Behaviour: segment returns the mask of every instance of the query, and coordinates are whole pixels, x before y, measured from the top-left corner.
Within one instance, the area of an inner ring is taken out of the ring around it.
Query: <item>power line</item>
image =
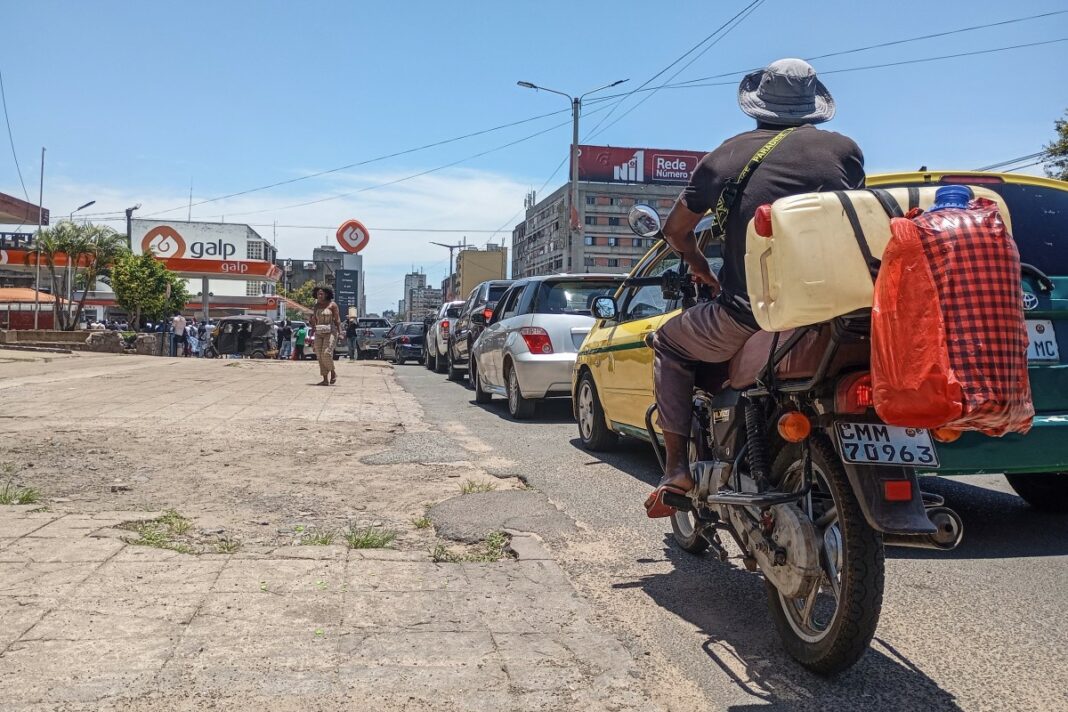
[[[819,72],[821,76],[826,75],[862,71],[899,66],[916,64],[957,58],[983,55],[1053,44],[1068,41],[1068,37],[1049,40],[988,49],[937,56],[855,67],[826,70]],[[689,83],[681,83],[673,85],[667,85],[662,88],[675,89],[684,89],[702,87],[733,86],[735,81],[697,84]]]
[[[660,89],[666,86],[682,72],[694,63],[709,50],[723,39],[740,24],[759,8],[764,0],[758,0],[733,18],[728,23],[734,22],[724,30],[722,34],[710,43],[689,61],[674,73],[664,82],[647,93],[636,103],[627,109],[624,113],[595,133],[590,134],[588,138],[591,139],[606,131],[627,116],[655,94]]]
[[[735,19],[743,13],[764,1],[762,0],[753,0],[748,5],[727,21],[665,67],[634,89],[621,95],[621,99],[615,103],[607,115],[600,120],[586,136],[590,138],[611,116],[618,107],[630,96],[642,90],[654,81],[718,34]]]
[[[832,57],[842,56],[877,49],[937,38],[1033,20],[1068,13],[1068,10],[1062,10],[972,26],[896,40],[803,58],[809,62]],[[760,68],[752,68],[745,70],[719,74],[683,81],[680,85],[745,74],[755,71]]]
[[[1048,151],[1045,150],[1030,154],[976,169],[978,171],[989,171],[1005,167],[1022,161],[1035,159],[1046,155]]]
[[[26,189],[20,167],[17,157],[8,110],[6,99],[6,93],[4,90],[2,72],[0,72],[0,98],[2,101],[4,116],[12,154],[23,191],[26,202],[29,202],[28,192]]]
[[[437,147],[531,122],[545,118],[569,112],[569,108],[539,115],[454,137],[352,163],[277,182],[207,199],[192,203],[192,207],[249,194],[330,174]],[[191,206],[187,203],[176,207],[145,214],[146,218],[181,209],[187,209]]]

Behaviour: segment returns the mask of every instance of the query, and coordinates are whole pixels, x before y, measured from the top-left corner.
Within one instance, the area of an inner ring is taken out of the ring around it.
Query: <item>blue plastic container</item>
[[[972,196],[972,192],[967,186],[959,185],[947,185],[937,189],[935,197],[935,202],[927,212],[932,212],[947,209],[967,209]]]

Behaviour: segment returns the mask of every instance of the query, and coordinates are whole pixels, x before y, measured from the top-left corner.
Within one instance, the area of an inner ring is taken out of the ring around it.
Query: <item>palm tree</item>
[[[125,239],[110,227],[87,224],[80,227],[84,243],[80,245],[80,251],[74,264],[84,261],[85,265],[81,275],[84,286],[75,311],[71,329],[80,321],[88,292],[95,289],[98,277],[114,263],[116,259],[128,251]]]

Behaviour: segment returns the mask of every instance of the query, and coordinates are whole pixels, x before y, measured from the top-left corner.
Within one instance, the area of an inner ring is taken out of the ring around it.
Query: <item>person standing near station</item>
[[[180,348],[184,350],[185,340],[186,319],[182,316],[180,312],[176,312],[171,321],[171,335],[170,356],[177,356],[184,355],[184,353],[179,353]]]
[[[289,320],[285,320],[278,332],[279,346],[279,360],[288,360],[292,353],[292,346],[293,330],[290,324]]]
[[[306,325],[302,324],[296,331],[294,335],[294,344],[295,342],[293,359],[299,361],[304,359],[304,350],[308,331]]]
[[[333,299],[334,295],[332,289],[328,287],[316,287],[313,291],[316,302],[313,312],[314,341],[313,348],[318,360],[322,381],[316,385],[326,386],[335,384],[337,379],[334,362],[334,352],[337,339],[341,329],[339,309]]]
[[[348,350],[348,355],[351,360],[356,360],[357,355],[357,340],[358,330],[355,318],[349,317],[346,322],[345,327],[345,334]]]

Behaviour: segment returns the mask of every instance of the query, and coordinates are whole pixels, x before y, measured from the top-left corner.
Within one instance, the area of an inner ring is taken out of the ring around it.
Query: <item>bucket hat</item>
[[[739,105],[743,112],[758,120],[769,124],[787,126],[826,122],[835,115],[835,103],[828,90],[818,78],[813,67],[802,59],[787,58],[775,61],[765,68],[746,75],[740,83],[738,97]]]

